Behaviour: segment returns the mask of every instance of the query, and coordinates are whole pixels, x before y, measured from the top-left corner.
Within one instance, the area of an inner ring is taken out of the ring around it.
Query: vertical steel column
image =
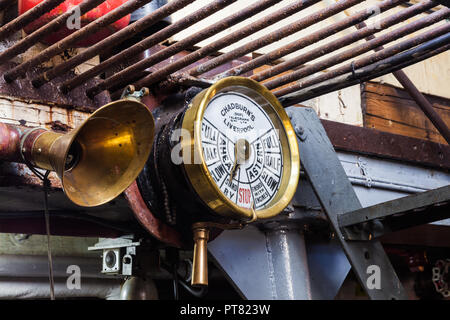
[[[266,237],[266,247],[270,272],[269,277],[272,283],[272,293],[275,299],[280,300],[312,300],[309,271],[304,237],[302,232],[298,226],[281,222],[271,222],[263,225],[263,229]]]

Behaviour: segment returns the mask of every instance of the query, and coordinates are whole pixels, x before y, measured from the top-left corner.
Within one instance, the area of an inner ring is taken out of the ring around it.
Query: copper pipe
[[[22,163],[26,162],[33,163],[33,158],[31,154],[34,143],[41,134],[48,131],[41,128],[32,128],[10,124],[0,123],[0,159],[5,161]]]
[[[69,17],[73,14],[74,10],[78,9],[82,15],[88,12],[96,7],[100,4],[106,0],[86,0],[79,5],[61,15],[47,24],[43,26],[34,32],[15,44],[11,47],[0,53],[0,64],[5,62],[19,54],[23,53],[29,48],[45,37],[50,33],[57,31],[64,25]]]
[[[347,18],[319,30],[297,40],[258,57],[238,66],[224,72],[216,76],[216,79],[219,79],[230,76],[238,76],[263,65],[268,64],[289,54],[299,50],[333,35],[347,28],[363,21],[372,16],[374,12],[379,12],[381,13],[394,7],[407,0],[387,0],[367,9],[364,9]]]
[[[212,25],[207,27],[180,41],[125,69],[87,90],[87,95],[92,97],[104,90],[108,89],[114,86],[119,86],[128,82],[143,70],[152,66],[168,58],[181,51],[189,48],[195,44],[212,36],[252,16],[257,12],[259,7],[265,5],[267,1],[259,1]],[[237,0],[230,0],[230,4],[236,1]]]
[[[217,11],[229,5],[229,1],[215,0],[211,4],[207,5],[178,21],[155,33],[134,45],[109,58],[98,65],[79,75],[63,83],[60,88],[65,94],[112,66],[117,65],[133,57],[151,47],[161,42],[192,25],[205,18]]]
[[[265,83],[265,86],[270,89],[276,88],[283,85],[300,79],[330,67],[367,52],[387,43],[391,42],[400,38],[444,19],[450,15],[450,9],[442,9],[433,14],[415,21],[377,38],[370,41],[349,49],[336,55],[300,69]],[[253,80],[260,81],[277,74],[282,70],[289,69],[293,66],[301,65],[322,55],[319,53],[333,51],[342,48],[343,44],[348,45],[355,41],[354,36],[359,40],[375,32],[374,27],[369,26],[347,36],[320,47],[312,52],[309,52],[270,69],[266,72],[252,76]],[[380,21],[381,30],[408,18],[412,15],[416,14],[415,10],[409,12],[405,14],[406,11],[415,7],[413,7],[403,10],[400,21],[398,19],[397,14]],[[420,10],[424,10],[423,6]]]
[[[8,23],[0,28],[0,40],[3,40],[14,32],[18,31],[44,14],[49,11],[53,9],[63,2],[65,0],[45,0]]]
[[[153,0],[129,0],[124,4],[106,14],[100,18],[90,23],[86,26],[53,45],[47,48],[31,59],[17,66],[4,74],[4,79],[8,82],[10,82],[25,74],[29,69],[33,68],[55,56],[76,43],[85,37],[90,35],[96,32],[127,15]]]
[[[362,2],[362,0],[343,0],[329,6],[324,9],[318,11],[313,14],[298,20],[286,26],[272,32],[260,38],[250,42],[220,56],[206,62],[199,66],[188,71],[188,74],[192,76],[197,76],[215,68],[226,62],[236,58],[244,56],[246,54],[263,47],[308,27],[331,16],[344,10],[352,6]],[[317,3],[317,1],[309,2],[307,6]]]
[[[81,53],[45,72],[32,80],[32,82],[35,87],[39,87],[45,83],[57,77],[93,57],[106,51],[128,39],[175,12],[193,2],[195,0],[174,0],[134,23],[121,30],[107,38],[92,46],[91,46]]]

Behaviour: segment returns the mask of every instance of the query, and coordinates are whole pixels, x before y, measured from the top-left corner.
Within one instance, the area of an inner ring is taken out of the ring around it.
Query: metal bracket
[[[366,187],[370,188],[372,185],[372,179],[370,176],[368,168],[367,163],[362,157],[358,157],[358,161],[357,163],[361,170],[361,172],[364,177],[366,181]]]
[[[120,99],[125,99],[136,100],[140,102],[143,97],[149,95],[149,89],[145,87],[141,88],[141,90],[140,91],[136,91],[134,85],[128,85],[123,91],[121,95]]]
[[[381,244],[377,241],[355,241],[347,242],[339,227],[338,217],[342,214],[362,208],[354,190],[320,121],[313,109],[309,108],[290,107],[286,110],[291,119],[294,128],[302,127],[304,132],[301,136],[308,136],[308,139],[298,139],[301,161],[313,188],[349,261],[360,283],[371,299],[407,299],[407,296]],[[375,277],[380,277],[379,283],[371,282]]]

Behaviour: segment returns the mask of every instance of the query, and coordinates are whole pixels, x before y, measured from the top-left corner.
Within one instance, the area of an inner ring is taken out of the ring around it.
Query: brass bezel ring
[[[279,189],[274,198],[267,207],[256,211],[258,219],[266,219],[278,215],[291,201],[296,191],[299,179],[300,165],[298,145],[296,135],[289,118],[278,100],[267,88],[255,81],[248,78],[238,77],[229,77],[220,80],[210,87],[197,94],[191,102],[183,117],[182,128],[190,133],[190,139],[181,139],[181,146],[183,157],[189,154],[190,159],[184,158],[183,165],[192,186],[204,203],[215,212],[226,217],[244,219],[248,220],[254,218],[251,208],[243,208],[237,205],[224,195],[211,176],[204,160],[201,139],[201,125],[204,113],[209,103],[217,94],[225,91],[231,87],[246,90],[251,94],[253,92],[266,100],[267,105],[271,107],[270,116],[280,120],[275,125],[284,135],[280,138],[283,150],[284,167]],[[194,159],[202,159],[195,163]]]

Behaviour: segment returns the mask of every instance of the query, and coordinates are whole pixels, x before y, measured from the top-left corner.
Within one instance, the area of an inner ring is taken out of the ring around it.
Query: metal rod
[[[314,13],[306,17],[300,19],[286,26],[276,30],[264,36],[252,41],[233,50],[220,56],[208,61],[203,64],[188,71],[188,74],[192,76],[197,76],[215,68],[226,62],[242,56],[255,50],[263,47],[295,33],[310,26],[331,16],[363,1],[360,0],[343,0],[336,3]],[[309,4],[311,5],[318,1],[313,1],[314,2]]]
[[[410,49],[431,39],[433,39],[450,32],[450,22],[415,37],[396,44],[369,56],[361,58],[345,65],[323,73],[313,78],[305,79],[305,80],[283,88],[274,92],[275,96],[283,96],[325,81],[350,72],[353,70],[359,69],[404,51]]]
[[[407,0],[388,0],[367,9],[364,9],[349,17],[331,25],[323,28],[315,32],[300,39],[290,43],[280,48],[278,48],[266,54],[262,55],[243,64],[226,71],[216,76],[216,79],[219,79],[230,76],[237,76],[261,66],[268,64],[289,54],[304,48],[335,34],[338,32],[363,21],[372,16],[374,12],[381,13],[394,7]]]
[[[0,40],[3,40],[14,32],[18,31],[44,14],[49,11],[53,9],[63,2],[65,0],[45,0],[8,23],[0,28]]]
[[[35,67],[44,62],[50,59],[54,56],[62,52],[85,37],[90,35],[118,20],[143,6],[153,0],[130,0],[108,13],[67,37],[55,44],[49,47],[31,59],[17,66],[4,74],[4,79],[8,82],[10,82],[25,74],[29,69]]]
[[[286,107],[338,90],[385,75],[409,66],[446,51],[450,49],[450,34],[447,34],[414,48],[396,55],[355,71],[354,73],[350,73],[330,80],[319,84],[279,98],[281,104]]]
[[[32,80],[32,82],[35,87],[39,87],[56,77],[60,76],[71,69],[95,56],[104,52],[147,28],[193,2],[195,0],[174,0],[144,17],[136,22],[130,25],[96,44],[90,47],[85,51],[54,67],[54,68],[45,72]]]
[[[91,88],[87,90],[87,95],[91,97],[101,92],[114,86],[119,86],[125,84],[139,72],[168,58],[181,51],[189,48],[193,45],[218,33],[252,16],[259,6],[266,4],[266,1],[259,1],[232,15],[212,25],[207,27],[184,39],[127,68]],[[235,0],[231,0],[230,3],[237,1]]]
[[[25,52],[26,50],[51,33],[60,29],[66,22],[68,18],[72,15],[75,10],[79,10],[82,15],[96,7],[100,4],[106,0],[84,0],[81,4],[66,12],[49,23],[43,26],[34,32],[15,44],[11,47],[0,53],[0,64],[5,62],[19,54]]]
[[[450,10],[446,8],[438,11],[437,12],[401,27],[372,40],[318,62],[315,64],[302,68],[291,73],[277,78],[264,84],[267,88],[272,89],[313,74],[367,52],[387,43],[394,41],[406,35],[414,32],[444,19],[450,15]],[[311,53],[292,59],[303,64],[305,60],[310,61],[304,57],[316,56],[316,51],[321,52],[320,50],[336,50],[342,47],[336,47],[337,44],[341,45],[343,41],[340,39],[322,47],[318,48]],[[373,27],[369,26],[356,32],[359,39],[363,36],[374,33]],[[383,19],[380,23],[382,30],[386,27]],[[403,15],[402,19],[408,19],[410,14]],[[259,81],[260,77],[255,76],[252,79]],[[390,21],[394,24],[400,22],[393,18],[396,22]],[[263,79],[268,76],[265,72]],[[411,7],[403,11],[411,9]],[[348,37],[343,37],[347,39]]]
[[[302,2],[295,2],[295,3],[284,7],[230,34],[184,57],[179,59],[167,66],[154,72],[150,75],[138,82],[138,84],[143,83],[147,83],[150,85],[159,81],[165,78],[172,73],[185,67],[223,48],[263,29],[279,21],[304,9],[304,6]],[[267,7],[281,1],[277,0],[275,1],[267,1]],[[261,11],[267,8],[266,6],[260,10]]]
[[[393,73],[396,78],[417,104],[447,142],[450,145],[450,132],[448,127],[446,124],[430,103],[425,97],[415,86],[405,73],[400,70]]]
[[[408,1],[404,3],[400,6],[407,7],[409,7],[414,5],[415,4],[409,1]],[[434,10],[428,10],[423,13],[431,14],[436,11]],[[438,2],[439,2],[439,0],[435,1]]]
[[[117,65],[133,57],[147,49],[165,40],[178,32],[183,30],[219,10],[229,5],[229,1],[217,0],[208,5],[207,5],[178,21],[155,33],[134,45],[109,58],[98,65],[79,75],[63,83],[60,88],[65,93],[66,93],[84,83],[88,80],[112,66]]]

